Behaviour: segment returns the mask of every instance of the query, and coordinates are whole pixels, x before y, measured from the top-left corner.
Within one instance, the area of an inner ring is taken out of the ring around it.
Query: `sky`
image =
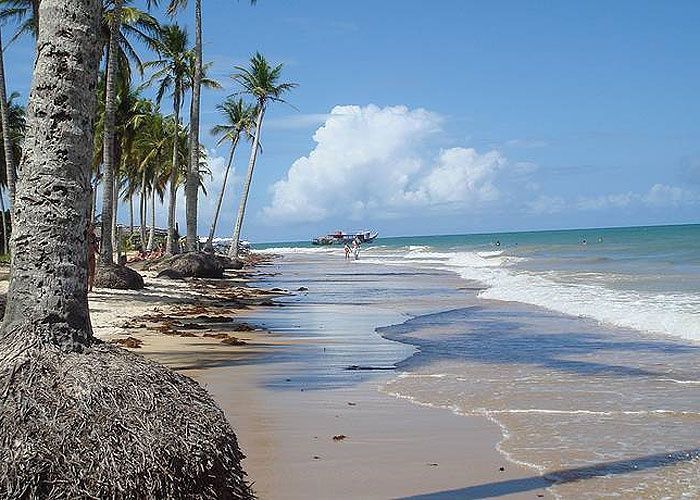
[[[266,115],[261,136],[264,151],[257,163],[242,236],[257,242],[303,240],[334,230],[376,229],[384,236],[440,234],[700,222],[700,7],[697,1],[591,1],[581,2],[537,1],[398,0],[339,2],[315,0],[261,0],[253,7],[247,1],[206,0],[203,7],[204,57],[224,90],[203,92],[201,138],[209,152],[212,189],[200,202],[200,235],[207,233],[228,150],[207,132],[219,120],[215,106],[237,89],[229,75],[258,50],[272,63],[284,63],[283,79],[300,85],[286,96],[290,104],[273,103]],[[32,69],[33,47],[29,40],[19,40],[4,50],[8,88],[27,96]],[[234,181],[227,190],[218,236],[231,236],[249,151],[247,143],[236,152]],[[180,227],[184,228],[184,194],[181,189],[178,204]],[[187,26],[193,17],[191,6],[176,19]],[[128,221],[127,207],[121,206],[120,221]],[[158,220],[164,226],[165,208],[159,207]],[[4,26],[5,41],[12,29]]]

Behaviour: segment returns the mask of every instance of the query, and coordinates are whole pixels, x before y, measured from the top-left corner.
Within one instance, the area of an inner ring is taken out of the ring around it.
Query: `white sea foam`
[[[613,325],[663,335],[668,334],[689,340],[700,341],[700,296],[687,293],[659,293],[617,289],[598,283],[555,281],[553,273],[537,273],[518,268],[514,265],[526,260],[520,257],[510,256],[503,252],[438,252],[422,250],[410,250],[404,256],[405,262],[422,267],[441,267],[450,269],[466,279],[483,282],[488,288],[479,293],[482,298],[528,303],[566,314],[590,318]]]
[[[290,254],[328,254],[337,253],[342,254],[342,248],[316,247],[312,248],[304,247],[277,247],[273,248],[257,249],[254,252],[265,254],[277,254],[281,255]]]

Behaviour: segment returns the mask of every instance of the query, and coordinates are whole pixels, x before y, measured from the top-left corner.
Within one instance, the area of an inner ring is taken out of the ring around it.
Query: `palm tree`
[[[255,129],[246,178],[243,187],[232,243],[229,252],[230,257],[236,259],[238,256],[240,235],[258,151],[263,117],[269,102],[286,102],[280,97],[286,92],[296,87],[297,83],[280,83],[283,64],[271,67],[267,61],[260,53],[256,53],[250,60],[249,68],[238,66],[234,67],[238,72],[231,76],[242,88],[241,92],[250,95],[257,101],[257,114],[255,122]]]
[[[188,164],[186,189],[187,251],[198,251],[199,243],[197,234],[198,218],[198,167],[200,160],[199,138],[200,116],[200,95],[204,77],[202,39],[202,0],[195,0],[195,43],[194,52],[195,66],[194,70],[190,111],[190,130],[189,141],[190,155]],[[188,0],[170,0],[168,12],[172,15],[188,4]],[[250,0],[250,4],[254,5],[257,0]]]
[[[255,114],[255,110],[254,106],[247,104],[241,99],[235,100],[229,97],[225,102],[217,107],[217,108],[223,116],[225,123],[212,127],[211,134],[221,136],[221,138],[216,145],[220,145],[225,141],[230,141],[231,143],[229,155],[213,219],[207,241],[204,247],[205,251],[213,251],[213,240],[218,222],[219,215],[225,192],[229,173],[233,160],[235,152],[241,133],[245,133],[247,137],[252,139],[252,132]]]
[[[92,147],[92,120],[94,115],[99,57],[98,31],[102,4],[97,0],[42,0],[42,10],[56,15],[41,21],[39,38],[45,50],[38,52],[27,114],[27,128],[32,140],[25,144],[26,150],[22,160],[22,178],[17,185],[12,251],[11,281],[7,300],[8,306],[0,337],[22,349],[30,346],[52,345],[65,352],[78,351],[90,343],[92,337],[87,298],[85,231],[89,200],[88,193],[89,166]],[[70,26],[70,36],[66,34],[66,26]]]
[[[16,225],[11,244],[13,248],[6,311],[0,331],[0,385],[3,389],[0,407],[0,449],[6,459],[0,466],[0,489],[5,497],[107,498],[164,497],[190,498],[207,494],[224,498],[253,498],[239,461],[243,458],[233,430],[218,407],[198,384],[162,366],[95,339],[92,331],[87,296],[87,224],[90,168],[100,54],[98,37],[102,11],[101,0],[42,0],[37,55],[27,114],[27,137],[15,202]],[[130,429],[128,442],[113,439],[117,428]],[[139,426],[145,408],[149,408],[148,426]]]
[[[125,35],[130,35],[149,45],[154,45],[155,41],[152,35],[157,31],[158,23],[149,15],[132,7],[123,8],[124,0],[113,0],[112,9],[106,12],[102,26],[103,38],[108,41],[106,52],[107,65],[106,74],[102,154],[103,152],[103,179],[102,222],[100,260],[104,265],[113,264],[113,248],[117,241],[116,228],[116,215],[118,204],[118,176],[115,171],[117,153],[115,139],[116,130],[115,113],[117,95],[118,77],[122,88],[128,93],[129,82],[131,77],[130,60],[134,62],[140,72],[142,67],[140,59]]]
[[[9,234],[5,214],[5,205],[3,195],[4,188],[8,188],[9,193],[8,178],[10,174],[15,175],[16,165],[14,162],[21,157],[22,147],[22,143],[24,139],[25,125],[25,111],[23,107],[14,101],[19,97],[19,93],[13,92],[10,96],[6,106],[7,125],[0,130],[5,148],[0,149],[0,157],[5,168],[0,168],[0,210],[2,213],[3,247],[3,253],[7,253],[9,249],[8,242],[8,238]],[[5,154],[8,149],[8,142],[10,155]],[[4,130],[8,131],[7,135]]]
[[[188,38],[186,30],[176,25],[164,25],[159,32],[155,45],[159,58],[146,63],[145,67],[157,68],[155,72],[148,80],[147,84],[157,83],[157,102],[160,103],[166,91],[171,90],[173,102],[173,114],[176,126],[172,128],[176,138],[180,130],[180,116],[187,75],[191,67],[192,52],[188,47]],[[175,236],[175,219],[177,180],[180,158],[178,154],[178,145],[179,141],[175,139],[172,143],[172,164],[170,181],[168,215],[168,233],[166,247],[166,253],[171,255],[178,252],[178,242]]]
[[[114,11],[109,23],[109,42],[107,62],[105,94],[105,109],[103,139],[103,161],[104,173],[103,182],[101,239],[100,252],[100,261],[106,265],[113,264],[113,238],[112,231],[114,214],[114,201],[115,179],[114,173],[115,127],[116,73],[118,69],[118,48],[120,35],[122,0],[114,0]]]

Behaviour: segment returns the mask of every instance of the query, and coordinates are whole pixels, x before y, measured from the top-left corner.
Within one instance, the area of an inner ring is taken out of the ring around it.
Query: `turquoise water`
[[[588,317],[613,326],[624,327],[660,335],[669,335],[700,342],[700,225],[677,225],[673,226],[586,229],[484,234],[381,238],[361,252],[361,261],[423,269],[446,269],[456,273],[465,279],[481,283],[485,288],[480,294],[481,298],[527,303],[569,315]],[[312,252],[342,254],[342,249],[334,247],[313,247],[308,241],[254,245],[260,249],[275,249],[280,252]]]
[[[700,369],[700,225],[604,229],[380,239],[363,250],[358,261],[345,261],[341,247],[313,247],[305,243],[268,245],[269,252],[282,254],[282,276],[290,266],[306,266],[296,278],[310,279],[308,300],[315,302],[396,305],[409,319],[378,330],[385,338],[415,346],[418,352],[398,365],[396,376],[379,389],[386,394],[465,415],[480,415],[497,424],[503,436],[497,447],[507,459],[533,469],[533,478],[545,478],[555,485],[549,490],[558,498],[699,498],[700,494]],[[362,354],[357,362],[375,358],[373,342],[354,349]],[[337,334],[331,325],[322,331],[332,339]],[[459,498],[471,498],[468,487]],[[464,280],[451,279],[450,272]],[[315,321],[312,313],[305,321]]]

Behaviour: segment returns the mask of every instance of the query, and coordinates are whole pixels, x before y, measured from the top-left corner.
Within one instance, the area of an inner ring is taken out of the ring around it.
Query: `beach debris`
[[[332,437],[333,441],[339,442],[344,440],[347,439],[347,436],[342,434],[340,434]]]
[[[222,340],[221,342],[228,345],[237,346],[244,345],[248,344],[244,341],[236,337],[230,336],[227,338]]]
[[[319,460],[322,458],[319,456],[315,456],[317,455],[313,456],[313,459],[315,460]]]
[[[129,336],[130,337],[113,339],[111,342],[112,343],[119,345],[123,347],[132,348],[141,348],[142,340]]]
[[[440,464],[436,463],[428,463],[429,466],[434,467],[436,467]]]
[[[302,292],[310,290],[306,287],[302,286],[298,288],[297,291]]]
[[[505,467],[501,466],[499,469],[499,471],[503,472],[505,471]]]
[[[202,336],[206,338],[221,339],[225,339],[229,337],[230,336],[226,333],[214,333],[212,334],[205,334]]]
[[[348,404],[347,402],[348,406],[356,406],[356,403],[354,402],[348,402]]]
[[[223,278],[224,267],[214,255],[203,252],[190,252],[177,255],[165,261],[163,265],[164,269],[170,269],[179,273],[184,277],[213,278],[218,279]]]
[[[397,368],[394,366],[366,366],[354,365],[350,365],[345,369],[351,371],[379,371],[390,370],[394,370]]]
[[[125,266],[113,264],[101,264],[96,267],[94,285],[100,288],[134,290],[139,290],[145,287],[143,277],[137,271]]]
[[[179,279],[183,279],[184,275],[181,273],[172,269],[166,269],[164,270],[159,272],[156,276],[156,278]]]

